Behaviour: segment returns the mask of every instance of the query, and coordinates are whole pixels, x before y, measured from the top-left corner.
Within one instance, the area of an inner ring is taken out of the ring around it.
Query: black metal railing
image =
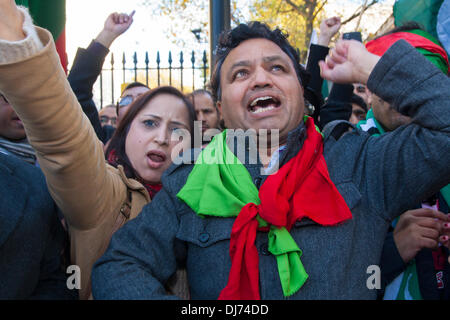
[[[105,62],[105,67],[102,71],[97,82],[94,87],[94,98],[101,109],[105,105],[116,103],[121,93],[122,84],[137,81],[144,83],[151,88],[163,85],[170,85],[178,88],[183,92],[188,93],[200,88],[205,88],[209,79],[209,70],[207,52],[203,51],[200,59],[196,57],[196,53],[193,50],[190,54],[190,63],[185,65],[185,55],[181,50],[177,58],[178,62],[174,62],[172,51],[168,51],[167,64],[162,62],[160,51],[156,51],[155,61],[157,63],[152,66],[148,51],[143,55],[142,60],[138,60],[138,52],[133,52],[131,61],[127,60],[125,52],[122,57],[119,67],[114,54],[110,53]]]

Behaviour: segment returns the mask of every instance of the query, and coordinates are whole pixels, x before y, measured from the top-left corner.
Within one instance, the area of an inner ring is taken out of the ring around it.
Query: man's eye
[[[235,74],[234,72],[233,80],[245,77],[248,73],[247,70],[238,70]]]
[[[275,65],[270,68],[274,71],[284,71],[284,67],[280,65]]]

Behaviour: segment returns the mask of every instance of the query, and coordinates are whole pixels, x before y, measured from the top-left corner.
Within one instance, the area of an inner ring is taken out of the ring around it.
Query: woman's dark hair
[[[175,96],[182,100],[188,112],[190,126],[189,131],[191,139],[191,146],[193,145],[194,123],[196,119],[195,109],[187,97],[176,88],[168,86],[163,86],[151,90],[140,96],[132,103],[123,118],[120,122],[111,139],[105,153],[109,163],[116,167],[121,164],[124,168],[126,176],[130,178],[136,178],[137,176],[125,151],[125,146],[126,140],[131,124],[140,111],[147,105],[147,103],[157,96],[163,94],[167,94]]]
[[[288,35],[284,33],[278,28],[271,30],[266,24],[256,21],[254,21],[247,24],[242,24],[229,31],[223,32],[219,38],[219,42],[215,51],[216,61],[214,70],[211,76],[211,88],[215,102],[220,101],[221,97],[221,91],[220,76],[221,68],[225,59],[232,49],[236,48],[241,43],[247,40],[260,38],[270,40],[280,47],[281,50],[286,53],[293,63],[296,73],[300,83],[305,88],[309,79],[309,74],[301,64],[299,55],[296,49],[290,45],[287,39]]]

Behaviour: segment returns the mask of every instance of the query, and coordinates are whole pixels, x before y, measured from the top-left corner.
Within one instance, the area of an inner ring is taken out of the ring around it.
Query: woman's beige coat
[[[126,177],[121,167],[117,169],[107,164],[104,159],[103,146],[97,137],[88,119],[84,114],[66,79],[66,75],[61,67],[51,34],[46,30],[37,28],[38,35],[45,48],[34,55],[18,62],[5,64],[0,64],[0,91],[7,96],[25,126],[28,139],[36,151],[39,163],[46,177],[50,193],[63,213],[69,227],[72,263],[78,265],[81,270],[81,280],[80,299],[88,299],[91,291],[90,276],[92,267],[95,262],[105,251],[113,233],[127,221],[136,217],[144,205],[151,201],[147,191],[141,183]],[[2,51],[1,54],[15,54]]]

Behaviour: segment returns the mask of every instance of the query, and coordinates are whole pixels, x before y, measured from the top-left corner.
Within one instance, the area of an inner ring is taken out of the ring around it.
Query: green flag
[[[15,0],[17,5],[21,5],[28,8],[35,24],[50,31],[53,36],[58,53],[60,57],[63,68],[67,73],[67,63],[66,46],[65,33],[66,11],[66,0]]]
[[[403,23],[409,21],[414,21],[419,23],[424,26],[426,31],[432,35],[437,38],[436,28],[437,20],[437,16],[440,8],[444,0],[397,0],[394,5],[393,9],[393,13],[395,21],[395,26],[399,26]]]

